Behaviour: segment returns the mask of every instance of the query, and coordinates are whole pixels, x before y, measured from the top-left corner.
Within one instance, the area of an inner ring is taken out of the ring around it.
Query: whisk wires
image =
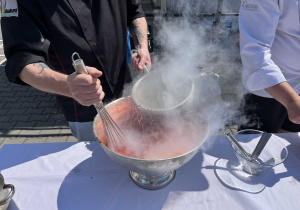
[[[99,114],[100,120],[101,120],[105,136],[109,145],[110,143],[116,151],[121,151],[124,146],[123,142],[126,141],[126,137],[125,136],[121,130],[115,122],[111,117],[103,105],[102,107],[96,106],[98,107],[95,106]]]
[[[94,105],[98,113],[99,113],[100,119],[102,123],[105,136],[108,144],[111,144],[114,148],[114,149],[119,151],[122,149],[124,140],[126,140],[125,136],[124,135],[120,129],[111,117],[105,108],[102,101],[95,103]],[[76,72],[76,73],[81,74],[89,74],[89,73],[83,61],[77,52],[72,53],[72,65],[73,65]],[[77,57],[77,59],[74,58]]]

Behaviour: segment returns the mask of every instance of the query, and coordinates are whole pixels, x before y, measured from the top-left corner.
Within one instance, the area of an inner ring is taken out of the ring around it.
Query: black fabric
[[[141,5],[134,0],[103,0],[99,1],[87,0],[53,0],[49,1],[43,0],[18,0],[19,17],[2,17],[1,23],[5,55],[7,59],[6,72],[9,81],[24,85],[18,76],[25,66],[32,63],[43,62],[55,70],[66,74],[70,74],[74,72],[71,60],[71,55],[75,52],[79,53],[87,66],[92,66],[104,72],[100,78],[103,89],[106,95],[104,100],[109,101],[120,96],[124,86],[125,81],[131,81],[131,77],[126,60],[127,38],[127,27],[135,18],[144,17],[144,15]],[[56,96],[68,121],[76,121],[83,122],[92,121],[95,115],[95,111],[93,107],[86,107],[82,106],[70,98],[61,96]]]
[[[244,98],[245,102],[243,104],[242,111],[247,117],[249,121],[245,124],[239,126],[239,130],[248,129],[254,129],[268,132],[272,133],[276,133],[280,128],[292,132],[300,132],[300,125],[292,123],[288,118],[287,110],[283,105],[276,100],[272,98],[267,98],[254,95],[249,93]]]

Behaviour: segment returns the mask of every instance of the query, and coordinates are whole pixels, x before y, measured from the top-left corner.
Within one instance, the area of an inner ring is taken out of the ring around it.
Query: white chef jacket
[[[298,94],[300,94],[300,9],[299,0],[242,0],[239,15],[240,43],[240,50],[243,67],[243,83],[246,89],[254,94],[265,97],[273,97],[263,89],[273,86],[282,82],[287,81]]]

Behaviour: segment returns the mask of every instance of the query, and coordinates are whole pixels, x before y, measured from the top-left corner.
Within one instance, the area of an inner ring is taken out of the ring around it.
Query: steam
[[[199,147],[204,141],[207,134],[207,125],[198,123],[200,128],[195,126],[196,118],[190,120],[186,118],[182,117],[180,121],[178,120],[167,120],[156,122],[148,127],[144,129],[126,129],[124,125],[124,130],[128,136],[127,143],[131,147],[127,147],[125,152],[131,156],[143,159],[161,159],[170,158],[181,155],[185,154]]]
[[[228,17],[220,17],[220,23],[214,27],[214,16],[202,17],[198,15],[203,11],[215,13],[214,9],[216,1],[183,1],[176,1],[166,1],[171,2],[169,6],[171,12],[176,13],[180,11],[181,15],[179,17],[170,15],[165,17],[159,14],[156,15],[153,23],[155,34],[155,44],[159,47],[161,52],[153,53],[152,58],[152,68],[150,74],[156,72],[160,72],[159,77],[162,81],[165,88],[157,87],[157,78],[148,86],[154,88],[144,88],[141,92],[142,96],[146,96],[144,100],[145,104],[147,99],[156,105],[170,107],[170,104],[178,104],[176,94],[179,93],[178,88],[184,89],[185,85],[177,86],[183,82],[190,78],[194,83],[195,87],[193,94],[192,106],[189,106],[188,113],[192,116],[206,119],[210,126],[210,137],[225,129],[226,125],[230,125],[234,122],[240,124],[247,119],[242,117],[239,108],[244,92],[240,77],[242,69],[240,59],[239,61],[238,33],[233,33],[232,30],[237,30],[237,17],[230,17],[233,25],[230,32],[227,26]],[[172,133],[172,138],[164,140],[164,146],[157,146],[157,142],[148,142],[148,146],[143,143],[144,147],[140,148],[138,144],[134,144],[134,150],[154,152],[149,146],[154,145],[156,153],[169,151],[171,144],[174,148],[174,137]],[[179,129],[186,129],[182,122],[182,112],[177,115],[177,118],[173,116],[171,123],[168,118],[164,119],[167,124],[175,126],[173,129],[175,134],[184,133]],[[126,96],[130,94],[134,85],[144,75],[140,75],[131,85],[127,86],[124,92]],[[155,139],[159,138],[159,131],[154,131],[150,135]],[[130,137],[134,139],[136,134],[132,131],[128,131]],[[178,144],[177,148],[183,147],[182,142]],[[155,96],[148,98],[153,92]],[[137,138],[144,138],[140,136]]]

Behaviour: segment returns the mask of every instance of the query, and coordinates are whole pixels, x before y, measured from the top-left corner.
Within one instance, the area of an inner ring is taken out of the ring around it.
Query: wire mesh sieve
[[[133,101],[137,104],[139,108],[149,112],[156,112],[161,114],[166,111],[170,111],[183,106],[191,99],[194,88],[194,82],[190,79],[185,79],[181,77],[168,77],[167,73],[163,73],[160,71],[150,71],[152,72],[144,76],[136,82],[132,90],[132,97]]]

